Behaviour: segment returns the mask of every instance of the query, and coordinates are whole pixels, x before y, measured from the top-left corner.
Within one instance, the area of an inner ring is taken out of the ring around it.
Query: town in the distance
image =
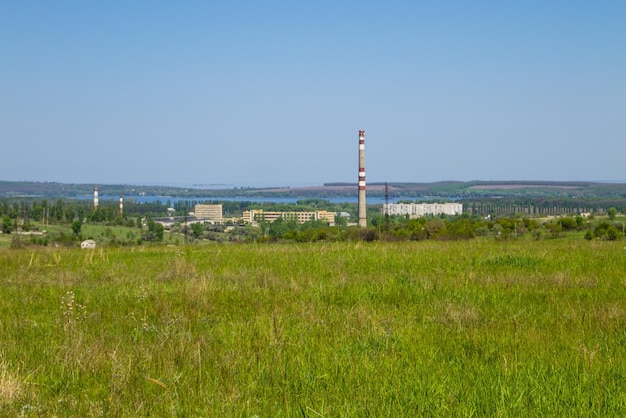
[[[358,183],[329,183],[318,187],[222,188],[213,189],[126,185],[101,185],[0,181],[0,244],[18,247],[26,245],[60,245],[93,248],[98,245],[135,245],[164,242],[172,245],[217,242],[252,242],[352,240],[454,240],[487,237],[510,239],[527,236],[534,239],[557,238],[573,234],[589,240],[598,239],[616,240],[625,237],[626,184],[619,182],[494,181],[446,181],[430,183],[391,182],[367,184],[365,166],[365,132],[361,130],[358,137]]]

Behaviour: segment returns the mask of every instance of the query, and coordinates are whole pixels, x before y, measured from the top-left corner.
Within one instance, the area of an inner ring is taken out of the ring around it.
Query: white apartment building
[[[461,203],[413,203],[405,204],[399,203],[397,204],[383,204],[383,214],[387,215],[408,215],[411,217],[422,217],[428,215],[438,215],[442,214],[449,215],[459,215],[463,213],[463,208]]]

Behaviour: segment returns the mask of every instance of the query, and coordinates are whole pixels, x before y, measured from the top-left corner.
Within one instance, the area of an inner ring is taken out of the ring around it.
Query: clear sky
[[[357,182],[358,130],[365,129],[367,182],[466,180],[626,180],[626,1],[531,0],[525,1],[271,1],[58,1],[0,1],[0,180],[179,185],[224,184],[235,186],[304,186],[336,181]]]

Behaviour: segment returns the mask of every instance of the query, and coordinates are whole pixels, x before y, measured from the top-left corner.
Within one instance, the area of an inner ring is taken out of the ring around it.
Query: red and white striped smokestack
[[[120,216],[123,216],[123,196],[124,195],[120,194],[119,202],[119,206]]]
[[[97,209],[99,205],[99,201],[98,190],[97,186],[95,187],[94,188],[94,209]]]
[[[358,225],[362,227],[367,227],[366,204],[366,186],[365,167],[364,134],[365,136],[364,130],[359,130],[359,163],[358,186]]]

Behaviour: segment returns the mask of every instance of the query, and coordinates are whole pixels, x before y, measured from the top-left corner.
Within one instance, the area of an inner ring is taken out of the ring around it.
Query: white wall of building
[[[415,203],[405,204],[399,203],[397,204],[383,204],[383,214],[396,215],[408,215],[411,217],[422,217],[428,215],[438,215],[442,214],[449,215],[459,215],[463,213],[463,208],[461,203]]]

